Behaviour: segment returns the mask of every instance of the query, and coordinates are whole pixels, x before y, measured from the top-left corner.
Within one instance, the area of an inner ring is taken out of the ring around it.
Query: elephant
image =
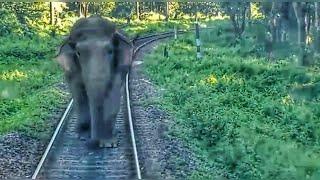
[[[115,128],[116,117],[120,108],[121,92],[126,74],[130,71],[131,63],[131,59],[133,51],[133,44],[123,31],[117,29],[115,24],[108,20],[99,16],[95,15],[87,18],[82,18],[75,22],[69,34],[58,49],[57,55],[55,59],[62,68],[64,72],[64,76],[74,100],[74,104],[78,118],[77,127],[80,137],[82,132],[90,131],[90,138],[87,142],[87,146],[95,148],[102,147],[117,147]]]

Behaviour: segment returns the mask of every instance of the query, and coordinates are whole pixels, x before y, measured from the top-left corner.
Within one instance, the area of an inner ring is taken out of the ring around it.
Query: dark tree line
[[[261,24],[265,27],[264,29],[266,48],[272,59],[272,52],[276,44],[288,44],[293,42],[298,45],[300,51],[299,55],[300,65],[308,65],[310,62],[307,57],[314,52],[320,53],[320,26],[319,17],[320,19],[319,10],[319,2],[253,2],[240,1],[232,2],[230,1],[219,3],[219,7],[222,12],[230,17],[230,20],[233,26],[236,38],[241,38],[247,27],[251,25],[251,23],[257,23]],[[251,11],[253,5],[258,7],[263,16],[263,19],[251,19],[252,14]]]
[[[166,20],[173,19],[178,19],[185,15],[189,16],[194,20],[200,20],[201,17],[211,17],[220,14],[229,16],[236,39],[241,39],[248,28],[254,24],[262,24],[264,27],[264,38],[266,49],[272,59],[273,50],[277,44],[288,44],[294,42],[299,46],[300,56],[300,63],[304,65],[308,64],[307,56],[310,51],[320,53],[320,7],[319,2],[257,2],[237,1],[215,2],[165,2],[152,1],[148,2],[36,2],[32,3],[22,2],[4,2],[0,3],[0,14],[3,18],[0,19],[0,24],[2,24],[2,28],[0,28],[0,35],[20,28],[24,33],[24,29],[28,29],[27,23],[31,21],[37,21],[38,24],[45,23],[50,24],[55,29],[59,28],[61,21],[70,17],[86,17],[92,14],[98,14],[105,16],[126,19],[128,24],[134,19],[145,19],[153,13]],[[254,8],[258,8],[258,12],[262,14],[260,18],[253,18],[257,12],[252,12]],[[198,16],[200,12],[203,16]],[[21,26],[17,28],[19,23]]]

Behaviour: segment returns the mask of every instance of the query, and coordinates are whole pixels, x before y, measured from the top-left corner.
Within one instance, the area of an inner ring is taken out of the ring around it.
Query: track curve
[[[129,77],[129,72],[126,78],[126,84],[121,101],[121,108],[116,120],[116,125],[118,140],[119,143],[117,148],[107,148],[96,151],[91,151],[85,147],[85,141],[80,141],[76,129],[76,124],[77,120],[76,115],[72,107],[72,101],[70,102],[49,143],[47,148],[36,169],[31,179],[141,179],[140,167],[138,160],[138,153],[136,149],[131,112],[130,106]],[[134,42],[134,47],[133,59],[136,53],[143,47],[154,41],[172,36],[173,32],[165,33],[153,35],[139,39]]]

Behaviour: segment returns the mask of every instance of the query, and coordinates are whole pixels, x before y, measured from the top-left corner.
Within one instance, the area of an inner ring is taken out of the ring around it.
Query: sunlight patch
[[[282,104],[286,105],[290,105],[294,103],[294,99],[289,95],[288,95],[282,98]]]
[[[27,74],[18,70],[14,70],[12,71],[7,71],[3,72],[0,76],[0,80],[21,80],[27,78]]]
[[[206,78],[204,80],[200,80],[200,84],[205,84],[214,85],[218,83],[218,81],[217,77],[213,74],[210,75]]]

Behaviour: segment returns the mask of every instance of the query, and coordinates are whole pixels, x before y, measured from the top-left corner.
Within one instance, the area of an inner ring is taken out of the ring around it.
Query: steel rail
[[[129,73],[127,73],[126,76],[126,94],[127,106],[128,118],[130,130],[132,146],[133,148],[135,162],[136,170],[138,179],[141,179],[141,173],[139,161],[137,150],[135,137],[133,124],[131,110],[130,96],[129,85]]]
[[[129,73],[126,74],[126,97],[127,103],[128,117],[130,129],[131,138],[134,154],[136,168],[137,174],[137,178],[140,179],[141,179],[141,172],[140,167],[138,154],[137,150],[135,137],[133,124],[131,112],[130,96],[129,85]],[[139,50],[146,45],[154,41],[171,36],[172,35],[165,35],[167,36],[159,37],[155,38],[148,41],[140,45],[136,48],[134,50],[132,56],[133,54],[132,60],[133,62],[134,57]]]
[[[145,42],[137,47],[134,51],[134,56],[138,50],[139,51],[142,47],[143,47],[152,42],[162,39],[175,35],[173,34],[167,34],[165,35],[161,36],[163,37],[157,37],[148,41]]]
[[[171,31],[167,32],[163,32],[152,34],[145,35],[141,37],[138,36],[138,37],[133,38],[133,41],[138,41],[152,37],[157,37],[155,36],[163,35],[174,34],[174,31]],[[195,31],[195,28],[190,28],[186,30],[177,30],[177,33],[180,34],[189,33],[187,32]],[[214,29],[217,27],[201,27],[200,30],[207,30]]]
[[[134,41],[138,41],[149,38],[154,37],[160,36],[163,35],[169,35],[174,34],[174,31],[168,31],[170,32],[165,32],[153,34],[147,35],[141,37],[137,37],[132,40]],[[180,34],[186,33],[194,29],[189,29],[191,30],[178,30],[177,33]]]
[[[45,160],[46,160],[51,149],[55,141],[65,122],[65,121],[70,113],[73,105],[74,100],[72,98],[67,107],[56,128],[51,138],[49,143],[46,148],[46,149],[41,158],[32,176],[32,179],[36,179],[39,174],[40,171],[44,164]],[[138,179],[141,179],[141,172],[138,155],[134,131],[131,109],[130,97],[129,84],[129,71],[126,75],[126,97],[127,103],[128,117],[130,129],[131,138],[134,154],[135,163],[136,167],[137,175]],[[166,33],[159,34],[153,35],[149,35],[148,38],[152,37],[156,37],[146,42],[145,42],[134,49],[132,56],[132,61],[133,59],[136,54],[140,49],[148,44],[157,40],[169,37],[173,35],[171,31]],[[145,40],[147,38],[141,37]]]
[[[56,128],[52,137],[44,153],[41,158],[40,162],[38,163],[37,167],[32,176],[32,179],[36,179],[50,151],[53,144],[56,139],[56,138],[60,131],[62,126],[64,123],[66,118],[70,112],[73,104],[73,100],[72,98],[68,105]]]

